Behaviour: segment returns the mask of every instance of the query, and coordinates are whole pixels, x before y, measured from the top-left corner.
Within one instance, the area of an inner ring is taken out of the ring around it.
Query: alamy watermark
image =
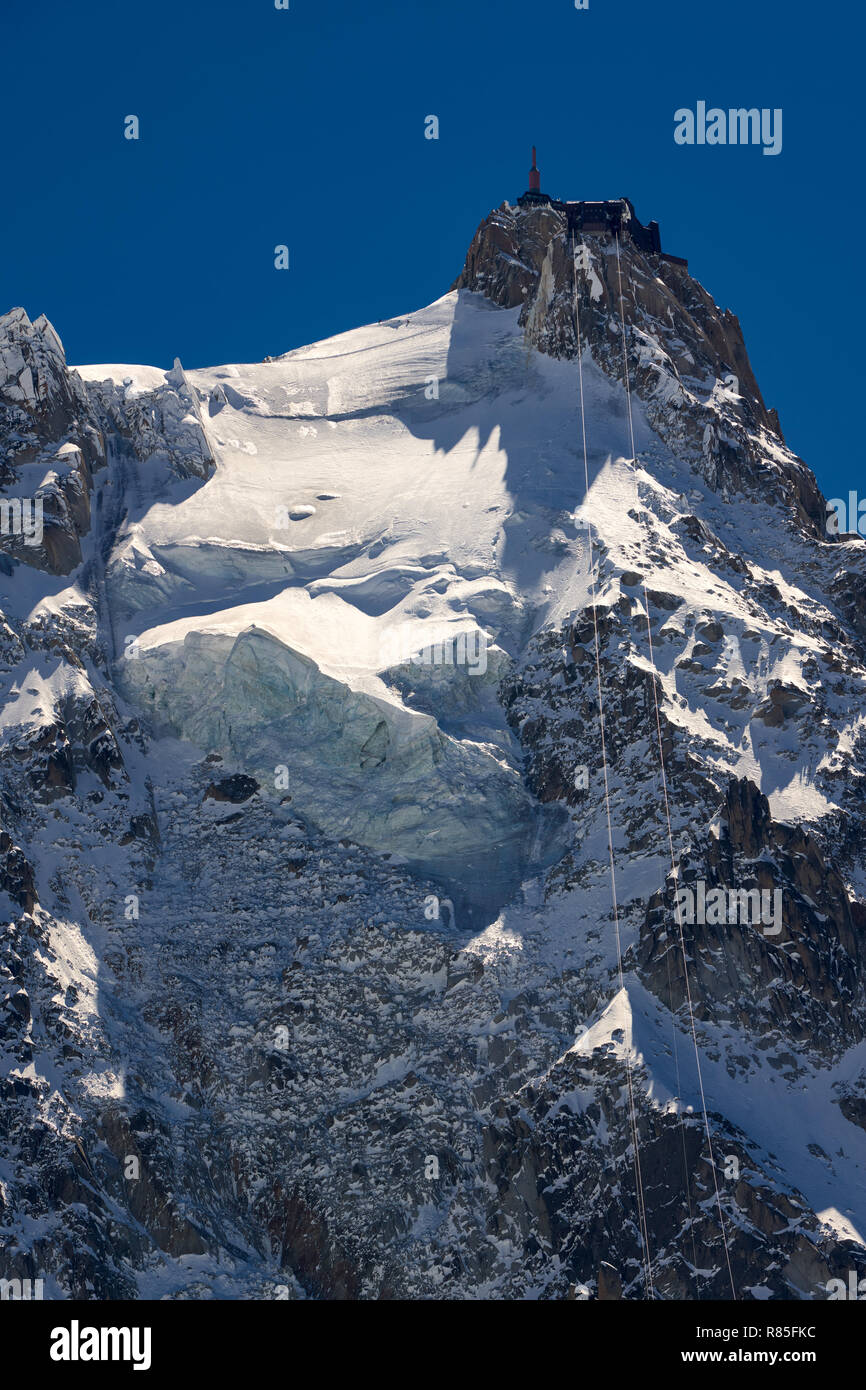
[[[453,930],[456,924],[456,920],[453,902],[448,898],[441,899],[436,895],[428,895],[424,900],[424,918],[429,921],[439,921],[443,912],[447,909],[449,920],[449,926]]]
[[[866,537],[866,498],[859,500],[857,492],[850,489],[847,500],[835,498],[827,500],[826,532],[831,535],[856,534]]]
[[[849,1270],[848,1275],[847,1288],[845,1281],[840,1278],[833,1278],[828,1281],[826,1287],[829,1301],[839,1301],[844,1300],[861,1301],[866,1300],[866,1277],[858,1280],[857,1271]]]
[[[680,145],[763,145],[763,155],[778,155],[782,149],[782,109],[754,108],[725,109],[707,106],[706,101],[697,101],[695,112],[688,108],[678,108],[674,114],[674,141]]]
[[[33,1280],[16,1278],[10,1279],[0,1278],[0,1301],[41,1301],[44,1297],[44,1278],[39,1278]]]
[[[763,936],[777,936],[782,930],[782,889],[743,889],[715,887],[708,890],[705,881],[701,880],[692,885],[676,889],[676,906],[678,921],[687,925],[750,925],[763,928]]]
[[[39,496],[32,498],[0,498],[0,536],[22,536],[25,545],[35,547],[41,544],[43,537],[43,498]]]
[[[418,628],[409,624],[389,627],[382,635],[380,641],[380,658],[383,669],[409,664],[417,666],[466,666],[470,675],[480,675],[486,673],[488,640],[486,632],[478,628],[460,632],[457,636],[418,646]]]
[[[133,1371],[148,1370],[151,1364],[152,1329],[148,1327],[106,1327],[81,1326],[77,1319],[73,1319],[68,1327],[58,1326],[52,1329],[49,1356],[54,1362],[87,1361],[131,1362]]]

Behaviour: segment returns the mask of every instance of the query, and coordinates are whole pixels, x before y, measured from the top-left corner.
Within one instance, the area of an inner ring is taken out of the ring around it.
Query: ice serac
[[[431,306],[260,362],[197,370],[101,365],[71,372],[47,323],[6,316],[2,431],[16,479],[44,449],[92,447],[89,522],[50,564],[7,550],[0,578],[0,1038],[6,1065],[0,1126],[0,1277],[46,1278],[51,1297],[531,1299],[822,1299],[830,1279],[866,1276],[866,1032],[863,785],[866,730],[866,560],[863,541],[826,536],[822,495],[760,396],[737,322],[680,266],[622,234],[572,236],[554,206],[500,207],[481,224],[456,287]],[[781,894],[781,922],[676,923],[675,894]],[[616,871],[616,923],[611,899],[608,812]]]
[[[494,748],[447,735],[432,714],[405,706],[384,682],[318,664],[292,636],[303,631],[305,614],[292,629],[293,604],[283,624],[269,630],[267,613],[238,632],[201,630],[200,622],[175,624],[173,630],[144,633],[140,658],[122,661],[119,672],[125,692],[150,713],[153,724],[231,758],[273,786],[290,789],[292,802],[332,837],[346,836],[373,849],[404,856],[449,885],[449,891],[487,907],[513,892],[519,881],[518,868],[530,850],[535,821],[532,804],[516,768],[508,766]],[[338,600],[320,601],[315,621],[326,624]]]

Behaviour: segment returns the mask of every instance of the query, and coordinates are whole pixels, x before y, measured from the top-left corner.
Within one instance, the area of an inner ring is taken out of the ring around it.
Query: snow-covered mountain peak
[[[0,562],[0,888],[9,1094],[25,1097],[4,1140],[5,1261],[22,1276],[50,1268],[61,1293],[265,1294],[276,1285],[318,1297],[570,1297],[599,1292],[611,1263],[626,1296],[645,1296],[647,1258],[664,1296],[723,1297],[730,1291],[706,1137],[738,1166],[721,1199],[733,1273],[743,1296],[810,1297],[843,1268],[865,1266],[863,744],[866,727],[866,576],[862,543],[826,536],[822,494],[761,399],[738,325],[678,263],[628,233],[572,231],[556,206],[501,207],[480,225],[455,288],[428,307],[257,363],[193,369],[102,364],[70,370],[47,319],[0,318],[3,496],[38,488],[57,499],[42,549],[5,537]],[[766,893],[768,921],[692,921],[684,954],[671,901],[677,888],[702,904]],[[642,1236],[633,1168],[636,1127],[653,1200]],[[36,1161],[59,1206],[35,1194],[26,1173]]]

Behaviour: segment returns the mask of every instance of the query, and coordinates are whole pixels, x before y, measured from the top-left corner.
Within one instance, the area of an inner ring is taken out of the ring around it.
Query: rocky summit
[[[53,1299],[816,1299],[866,1273],[866,543],[827,531],[825,499],[758,389],[737,319],[632,220],[630,203],[603,226],[539,196],[494,210],[479,227],[454,288],[429,307],[254,364],[213,367],[69,366],[52,324],[13,308],[0,322],[0,1279],[36,1280]]]

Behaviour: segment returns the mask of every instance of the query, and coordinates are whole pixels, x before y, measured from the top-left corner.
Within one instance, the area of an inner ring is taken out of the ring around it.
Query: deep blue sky
[[[777,406],[788,442],[814,469],[827,494],[865,487],[859,430],[863,305],[863,23],[860,6],[739,0],[706,7],[691,0],[593,0],[584,12],[568,0],[294,0],[286,13],[269,0],[7,1],[0,22],[3,61],[4,193],[0,230],[0,307],[47,313],[64,340],[70,362],[170,362],[177,353],[188,367],[255,359],[427,304],[450,287],[480,219],[526,187],[530,143],[538,144],[543,189],[565,198],[630,196],[642,221],[659,220],[665,249],[682,255],[719,304],[738,313],[766,403]],[[679,147],[673,141],[673,110],[702,100],[720,107],[782,107],[783,153],[769,158],[759,148]],[[273,269],[276,244],[290,246],[292,269]],[[141,140],[123,139],[123,118],[140,116]],[[423,139],[427,114],[441,118],[439,142]]]

